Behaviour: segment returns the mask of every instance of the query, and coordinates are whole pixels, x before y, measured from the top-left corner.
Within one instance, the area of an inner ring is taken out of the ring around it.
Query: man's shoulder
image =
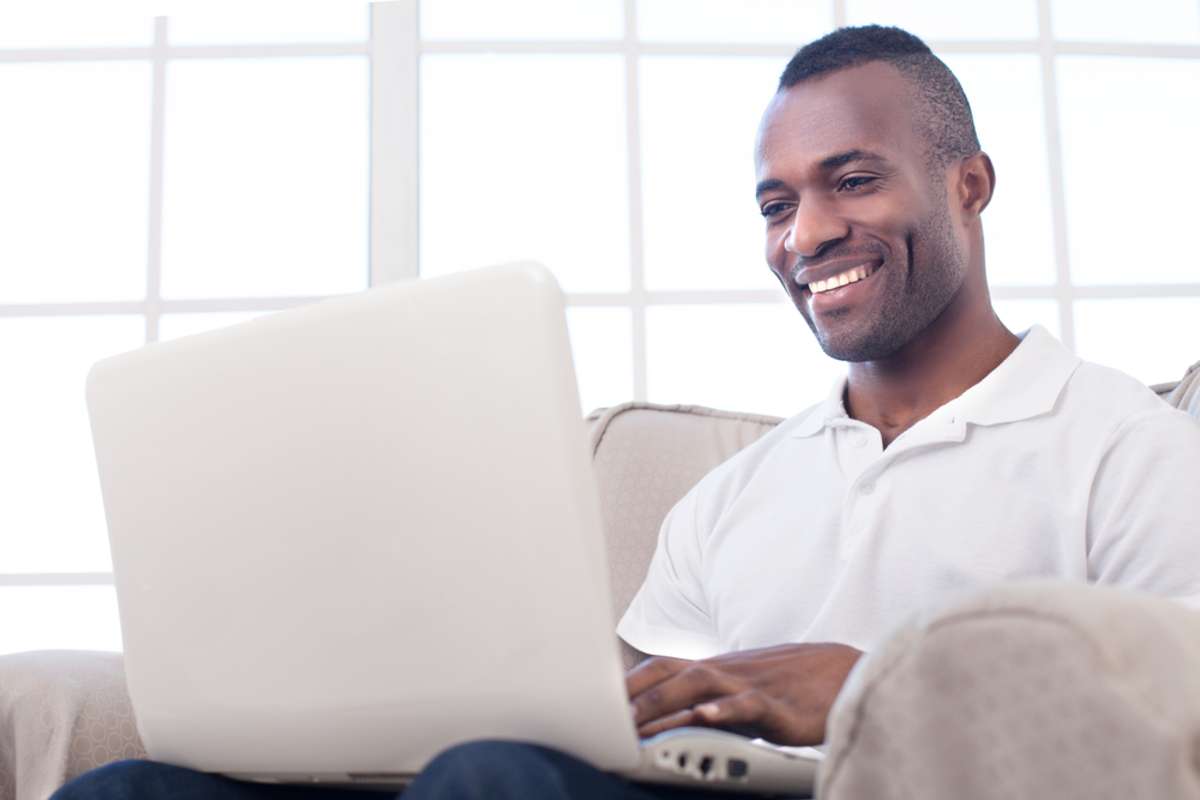
[[[1118,422],[1133,416],[1148,412],[1172,412],[1171,408],[1148,386],[1130,375],[1117,369],[1082,359],[1066,384],[1063,396],[1064,411],[1106,416]]]
[[[1093,437],[1111,443],[1134,432],[1147,437],[1157,439],[1159,444],[1168,443],[1174,433],[1191,439],[1200,433],[1196,420],[1169,405],[1144,383],[1119,370],[1089,361],[1081,361],[1064,388],[1057,414],[1080,424]]]

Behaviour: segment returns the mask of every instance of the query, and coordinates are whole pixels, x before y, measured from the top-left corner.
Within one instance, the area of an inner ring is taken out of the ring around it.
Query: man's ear
[[[960,162],[958,188],[962,211],[970,215],[978,216],[989,204],[994,192],[996,178],[993,166],[989,156],[981,151]]]

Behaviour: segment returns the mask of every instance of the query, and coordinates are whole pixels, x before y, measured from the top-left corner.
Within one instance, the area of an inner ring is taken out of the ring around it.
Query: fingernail
[[[719,715],[720,709],[718,705],[714,703],[704,703],[695,707],[696,712],[706,717],[713,718],[717,717]]]

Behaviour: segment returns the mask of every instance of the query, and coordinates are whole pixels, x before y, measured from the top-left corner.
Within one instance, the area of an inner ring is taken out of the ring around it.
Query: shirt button
[[[873,492],[875,488],[875,484],[869,481],[860,485],[859,490],[861,494],[865,495],[869,495]]]

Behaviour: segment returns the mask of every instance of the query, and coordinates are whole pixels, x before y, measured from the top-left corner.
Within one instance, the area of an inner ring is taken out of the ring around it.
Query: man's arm
[[[650,656],[633,647],[623,640],[618,637],[621,656],[624,668],[627,672],[631,670],[639,664],[649,658]]]
[[[824,741],[828,714],[846,678],[863,653],[847,645],[824,643],[816,644],[793,644],[732,653],[694,661],[663,657],[649,657],[627,673],[627,687],[639,736],[647,737],[675,727],[698,725],[737,729],[784,745],[813,745]]]
[[[1200,471],[1200,424],[1179,412],[1163,408],[1130,417],[1105,443],[1105,453],[1094,476],[1089,499],[1087,535],[1089,581],[1158,594],[1200,606],[1200,503],[1195,495]]]
[[[627,688],[640,735],[649,736],[676,726],[699,725],[727,728],[758,735],[781,744],[815,744],[824,740],[827,714],[861,652],[841,644],[797,644],[717,655],[722,650],[702,578],[705,543],[734,490],[722,483],[726,475],[719,470],[709,474],[673,508],[664,521],[646,579],[618,624],[623,659],[627,669]],[[674,654],[681,657],[648,656],[637,648]]]
[[[621,650],[627,669],[645,658],[648,651],[690,658],[714,654],[720,650],[715,629],[708,608],[701,575],[703,556],[701,542],[709,525],[698,519],[699,491],[697,486],[675,505],[665,519],[643,583],[630,602],[617,626],[617,633],[630,650]]]

